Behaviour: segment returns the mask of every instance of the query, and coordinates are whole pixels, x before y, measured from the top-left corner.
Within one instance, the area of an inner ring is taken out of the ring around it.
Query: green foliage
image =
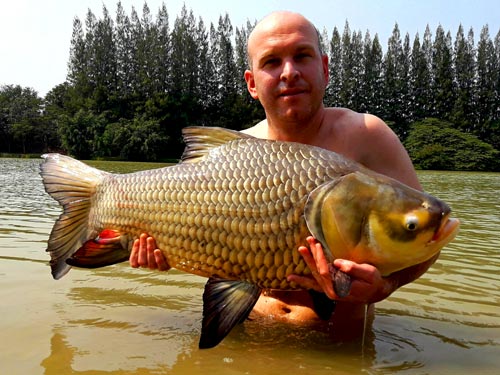
[[[34,128],[32,124],[26,120],[16,123],[12,124],[11,130],[13,138],[17,142],[21,143],[22,147],[22,152],[26,154],[26,142],[33,136],[34,132]]]
[[[148,120],[144,118],[135,118],[131,120],[122,119],[117,123],[108,124],[102,136],[102,150],[106,150],[108,153],[101,156],[114,156],[118,155],[121,160],[128,160],[143,161],[148,160],[155,161],[159,159],[168,142],[168,137],[162,133],[158,120]]]
[[[81,109],[73,116],[62,116],[60,120],[59,129],[63,148],[71,155],[79,159],[89,159],[93,156],[94,152],[99,146],[99,136],[103,127],[105,127],[105,118],[101,115],[95,115],[92,111]]]
[[[23,88],[19,86],[8,85],[0,87],[0,151],[13,153],[20,152],[24,153],[31,150],[41,150],[41,141],[38,130],[42,128],[43,121],[42,116],[42,99],[40,99],[35,91],[29,88]]]
[[[412,124],[411,132],[404,143],[414,163],[416,168],[424,169],[477,171],[500,170],[500,165],[498,161],[500,153],[489,144],[481,141],[473,135],[464,133],[454,128],[451,123],[433,118],[429,118]]]

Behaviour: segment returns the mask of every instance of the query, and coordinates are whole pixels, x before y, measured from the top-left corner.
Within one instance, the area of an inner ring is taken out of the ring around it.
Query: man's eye
[[[279,60],[276,58],[271,58],[273,59],[269,59],[264,62],[264,66],[269,65],[275,65],[279,63]]]
[[[302,53],[295,56],[296,60],[302,60],[311,56],[310,54],[306,53]]]

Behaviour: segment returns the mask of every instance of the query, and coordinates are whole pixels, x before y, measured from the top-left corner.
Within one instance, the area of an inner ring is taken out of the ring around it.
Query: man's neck
[[[325,111],[321,109],[315,117],[306,122],[291,121],[287,122],[280,122],[272,121],[272,119],[267,118],[267,139],[274,139],[284,141],[290,141],[314,145],[318,143],[318,139],[320,139],[322,133],[322,129],[324,121]]]

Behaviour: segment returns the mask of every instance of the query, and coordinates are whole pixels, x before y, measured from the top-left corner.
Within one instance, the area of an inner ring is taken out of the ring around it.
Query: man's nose
[[[297,67],[293,60],[287,60],[283,62],[283,67],[281,75],[281,79],[285,81],[292,81],[296,80],[299,76],[300,72]]]

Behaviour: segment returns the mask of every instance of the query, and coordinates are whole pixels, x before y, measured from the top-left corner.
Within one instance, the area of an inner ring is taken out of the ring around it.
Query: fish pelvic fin
[[[63,207],[63,211],[56,222],[49,237],[47,250],[51,257],[50,263],[53,279],[59,279],[69,271],[70,267],[65,261],[88,240],[90,232],[88,227],[91,199],[96,187],[108,173],[98,170],[67,156],[52,153],[41,155],[44,160],[40,166],[40,173],[46,192]]]
[[[201,335],[199,343],[199,349],[212,348],[219,344],[236,325],[246,319],[256,303],[261,293],[261,288],[256,285],[241,281],[210,278],[206,284],[203,296],[203,315]]]
[[[113,230],[106,229],[101,232],[97,238],[89,240],[80,248],[66,260],[67,265],[84,268],[97,268],[115,264],[129,259],[129,253],[122,241],[122,237],[121,233]]]
[[[314,310],[320,319],[324,320],[328,320],[335,311],[336,301],[328,298],[325,293],[316,291],[311,289],[309,292],[313,302],[313,306]],[[351,291],[352,281],[349,275],[334,267],[333,264],[329,264],[329,270],[332,280],[333,287],[336,295],[341,298],[347,297]]]
[[[186,145],[185,149],[181,158],[181,163],[192,163],[197,162],[206,155],[214,148],[221,146],[228,142],[239,139],[248,138],[254,138],[253,136],[233,130],[217,127],[190,126],[182,129],[183,139]]]
[[[325,293],[316,291],[310,288],[309,293],[313,302],[313,308],[316,313],[320,319],[324,320],[328,320],[334,312],[336,305],[336,301],[331,299],[327,297]]]

